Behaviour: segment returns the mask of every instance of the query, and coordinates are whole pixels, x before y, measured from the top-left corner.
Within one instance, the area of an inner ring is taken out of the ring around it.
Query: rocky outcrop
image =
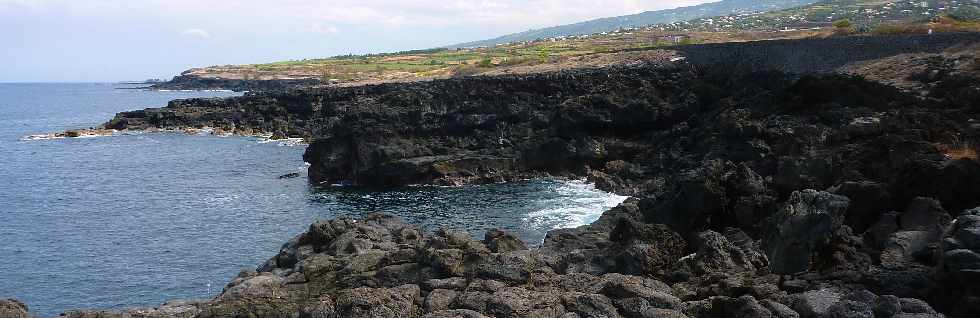
[[[922,300],[878,295],[860,287],[839,287],[790,292],[778,286],[780,278],[767,273],[766,257],[745,234],[733,229],[724,235],[714,232],[702,232],[697,254],[685,257],[667,252],[664,261],[695,275],[622,274],[624,268],[612,262],[576,256],[569,248],[584,248],[581,235],[552,237],[541,249],[492,249],[511,235],[496,230],[481,242],[461,232],[441,231],[429,234],[394,217],[376,214],[361,220],[345,218],[320,221],[282,247],[281,252],[254,271],[242,271],[214,300],[170,303],[159,308],[112,312],[71,311],[66,317],[470,317],[838,317],[843,316],[918,317],[942,317]],[[595,233],[589,243],[611,250],[626,251],[639,242],[650,244],[667,229],[631,229],[628,238],[617,238],[620,229],[636,225],[618,224],[611,231],[595,225],[578,229]]]
[[[173,100],[165,108],[151,108],[142,110],[118,113],[113,119],[101,126],[105,129],[150,131],[159,130],[190,130],[211,129],[214,134],[261,135],[269,135],[272,139],[299,138],[309,138],[311,133],[311,121],[314,109],[306,95],[282,95],[272,96],[247,94],[242,97]]]
[[[294,79],[233,79],[213,77],[204,77],[193,74],[182,74],[169,81],[152,85],[149,89],[160,90],[229,90],[238,92],[247,91],[266,91],[294,89],[321,84],[321,80],[312,78]]]
[[[0,317],[5,318],[27,318],[31,317],[28,311],[28,307],[23,303],[17,300],[13,299],[0,299]]]

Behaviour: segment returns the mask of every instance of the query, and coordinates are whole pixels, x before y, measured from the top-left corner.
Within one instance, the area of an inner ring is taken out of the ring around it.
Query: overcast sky
[[[0,0],[0,82],[99,81],[141,80],[151,78],[169,78],[187,68],[214,65],[253,63],[329,56],[351,53],[372,53],[427,48],[489,38],[530,29],[569,23],[596,18],[712,2],[708,0],[531,0],[527,1],[505,0],[293,0],[271,1],[245,0]]]

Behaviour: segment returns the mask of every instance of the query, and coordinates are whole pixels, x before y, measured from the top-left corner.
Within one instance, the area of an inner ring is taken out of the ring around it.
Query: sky
[[[591,19],[699,4],[712,0],[524,0],[288,0],[272,1],[244,0],[0,0],[0,82],[112,82],[155,78],[168,79],[189,68],[216,65],[258,63],[349,54],[377,53],[429,48],[489,38],[530,29],[577,22]]]

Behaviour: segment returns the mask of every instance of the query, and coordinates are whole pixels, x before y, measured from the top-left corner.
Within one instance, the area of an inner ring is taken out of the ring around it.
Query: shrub
[[[836,28],[841,29],[850,28],[853,26],[852,22],[847,19],[842,19],[840,20],[835,21],[831,24]]]

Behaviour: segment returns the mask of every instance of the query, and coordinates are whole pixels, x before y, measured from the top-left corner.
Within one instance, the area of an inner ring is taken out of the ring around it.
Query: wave
[[[63,136],[58,136],[54,134],[34,134],[36,135],[31,135],[25,136],[20,139],[22,141],[35,141],[46,140],[63,139],[67,137]]]
[[[205,89],[201,90],[185,89],[174,90],[168,89],[150,89],[150,90],[162,92],[234,92],[233,90],[221,89]]]
[[[59,133],[37,134],[28,135],[21,138],[20,141],[37,141],[63,139],[84,139],[102,137],[110,137],[118,133],[118,131],[112,130],[87,130],[83,131],[71,131],[77,135],[69,137],[68,133]]]
[[[554,190],[558,195],[554,198],[543,202],[550,207],[532,211],[522,220],[532,228],[541,228],[549,230],[564,228],[572,228],[589,224],[595,221],[606,211],[617,206],[627,199],[628,197],[605,192],[597,189],[594,184],[590,184],[584,180],[561,181]]]
[[[275,139],[271,139],[271,135],[268,138],[263,136],[257,138],[261,138],[259,139],[258,143],[262,144],[271,143],[275,143],[279,146],[291,147],[294,146],[302,146],[307,144],[303,138],[297,138]]]

